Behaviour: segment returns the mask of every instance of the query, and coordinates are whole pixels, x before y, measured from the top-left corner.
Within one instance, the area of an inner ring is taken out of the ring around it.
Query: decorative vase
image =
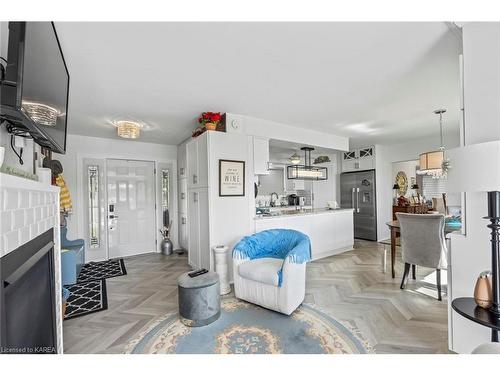
[[[172,255],[173,251],[173,244],[169,238],[164,238],[161,242],[160,246],[161,252],[162,254],[167,255]]]
[[[52,173],[51,169],[47,168],[42,168],[38,167],[37,170],[38,181],[46,185],[51,185],[52,181]]]
[[[477,305],[483,308],[490,308],[492,305],[492,298],[493,300],[492,291],[492,275],[490,271],[483,271],[479,276],[476,283],[474,291],[474,298]]]
[[[217,126],[217,124],[213,123],[205,123],[205,128],[208,130],[212,130],[210,131],[216,130]]]
[[[215,246],[213,249],[215,256],[215,270],[219,276],[220,288],[220,294],[223,295],[227,294],[231,292],[231,288],[229,284],[228,273],[228,268],[227,257],[228,247],[222,245],[220,246]]]

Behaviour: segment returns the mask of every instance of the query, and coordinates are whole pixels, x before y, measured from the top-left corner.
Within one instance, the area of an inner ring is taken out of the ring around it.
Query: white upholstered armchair
[[[283,229],[271,229],[249,236],[245,237],[233,248],[233,265],[235,294],[237,298],[289,315],[303,302],[305,295],[306,262],[311,259],[311,246],[308,236],[298,231]]]

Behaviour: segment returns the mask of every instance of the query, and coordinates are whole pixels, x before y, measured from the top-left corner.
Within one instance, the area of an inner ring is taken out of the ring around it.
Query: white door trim
[[[75,201],[76,203],[76,215],[78,223],[77,228],[77,234],[78,238],[84,238],[86,242],[84,226],[85,228],[84,201],[83,196],[84,192],[83,185],[84,181],[83,176],[83,160],[87,158],[107,160],[108,159],[116,159],[153,162],[156,170],[159,164],[166,163],[172,165],[173,191],[171,191],[172,210],[171,213],[172,220],[176,223],[178,222],[178,202],[177,198],[178,194],[177,177],[177,159],[140,159],[128,157],[124,155],[115,155],[96,153],[76,153],[76,170],[77,192]],[[156,206],[155,217],[156,221],[155,238],[158,245],[155,252],[160,253],[159,245],[161,240],[160,238],[158,218],[158,207],[162,204],[158,200],[158,194],[155,194],[155,200]],[[105,260],[109,259],[109,250],[106,242],[106,247],[105,254],[100,254],[93,257],[91,251],[86,251],[86,262]],[[172,238],[174,248],[178,248],[178,233],[174,232]],[[107,193],[106,191],[103,192],[106,203],[107,201]],[[104,175],[106,179],[106,163],[105,162]],[[154,188],[157,189],[156,183]]]

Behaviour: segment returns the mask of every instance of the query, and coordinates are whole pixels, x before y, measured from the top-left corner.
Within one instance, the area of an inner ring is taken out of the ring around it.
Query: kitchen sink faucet
[[[278,194],[276,192],[272,192],[274,193],[271,193],[270,198],[270,205],[271,207],[275,207],[276,206],[276,202],[279,198]],[[274,201],[273,196],[276,196],[276,200],[275,199]]]

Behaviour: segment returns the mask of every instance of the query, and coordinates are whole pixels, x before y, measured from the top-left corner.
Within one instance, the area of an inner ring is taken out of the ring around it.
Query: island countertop
[[[305,212],[292,213],[286,213],[272,216],[256,217],[254,220],[254,234],[269,229],[292,229],[303,233],[307,235],[311,242],[311,253],[312,259],[317,259],[347,251],[353,248],[354,239],[353,216],[353,208],[328,210],[324,208],[320,209],[303,210]]]
[[[349,211],[353,212],[353,208],[342,208],[336,209],[321,208],[317,209],[309,209],[293,211],[284,211],[279,213],[275,213],[270,215],[256,215],[253,220],[270,220],[282,218],[287,217],[292,217],[313,215],[322,214],[331,214]]]

